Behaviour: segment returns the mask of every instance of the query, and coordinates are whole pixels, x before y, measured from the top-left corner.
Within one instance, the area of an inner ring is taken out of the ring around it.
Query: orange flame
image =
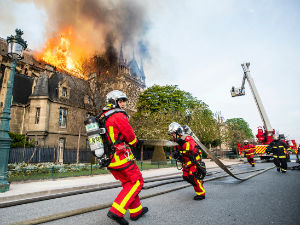
[[[38,59],[56,67],[57,68],[67,72],[79,78],[86,79],[86,78],[83,74],[83,70],[82,65],[83,61],[89,56],[88,47],[86,43],[75,36],[72,27],[69,27],[61,32],[59,36],[52,37],[47,40],[45,47],[42,51],[38,56]]]

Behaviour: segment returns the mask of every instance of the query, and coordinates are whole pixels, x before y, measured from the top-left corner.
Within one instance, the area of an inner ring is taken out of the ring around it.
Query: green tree
[[[230,147],[234,150],[238,149],[237,148],[237,143],[239,143],[243,142],[243,140],[251,138],[255,137],[254,136],[251,129],[250,129],[248,124],[244,119],[240,118],[234,118],[226,120],[225,125],[226,123],[226,128],[224,134],[224,142]]]
[[[19,134],[11,132],[9,132],[9,135],[12,140],[11,144],[11,148],[22,147],[24,147],[24,140],[25,142],[25,148],[26,147],[32,147],[34,146],[33,142],[35,141],[33,140],[29,140],[28,136],[25,141],[25,136],[24,134]]]
[[[178,111],[182,112],[188,109],[192,109],[200,105],[206,105],[202,101],[198,100],[194,97],[188,92],[183,91],[179,89],[177,85],[169,85],[163,86],[155,85],[148,88],[145,92],[140,95],[137,106],[139,112],[149,111],[152,112],[163,112]]]
[[[163,86],[155,85],[150,87],[143,93],[139,97],[137,105],[138,111],[132,118],[131,123],[135,129],[137,136],[144,139],[169,139],[168,132],[168,127],[170,123],[175,121],[183,125],[189,125],[204,144],[212,144],[216,145],[220,144],[219,131],[219,127],[214,117],[213,113],[209,110],[208,105],[194,97],[189,93],[181,90],[175,85],[169,85]]]

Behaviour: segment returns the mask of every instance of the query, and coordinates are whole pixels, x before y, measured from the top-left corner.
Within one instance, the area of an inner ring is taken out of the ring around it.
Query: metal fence
[[[42,147],[37,147],[35,148],[11,148],[10,151],[9,159],[8,163],[18,163],[22,162],[31,163],[52,162],[54,162],[54,163],[58,161],[59,152],[58,148]],[[77,150],[71,149],[64,149],[63,154],[63,162],[66,163],[76,163],[77,159]],[[91,162],[93,157],[91,151],[79,151],[79,162],[84,163],[89,163]]]

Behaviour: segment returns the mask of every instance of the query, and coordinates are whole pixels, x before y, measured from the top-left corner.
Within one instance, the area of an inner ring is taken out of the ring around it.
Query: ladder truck
[[[239,88],[232,87],[231,92],[231,96],[234,97],[241,96],[245,95],[245,85],[246,79],[248,82],[251,90],[256,104],[260,115],[263,122],[263,127],[258,127],[258,132],[256,136],[258,141],[259,145],[256,145],[256,154],[262,159],[268,159],[272,158],[272,154],[267,154],[266,152],[266,148],[273,140],[273,134],[275,134],[275,130],[272,127],[266,113],[260,97],[258,93],[257,89],[255,85],[249,69],[250,64],[251,63],[248,62],[241,64],[244,74],[241,87]]]
[[[262,159],[267,159],[267,160],[273,157],[272,154],[267,154],[266,151],[267,146],[273,141],[273,136],[275,133],[275,131],[271,126],[270,122],[266,113],[260,97],[257,90],[252,77],[249,68],[250,64],[251,63],[248,62],[241,64],[244,74],[241,87],[239,88],[232,87],[231,91],[231,95],[232,97],[241,96],[245,95],[245,85],[246,79],[248,82],[251,90],[256,104],[262,120],[263,122],[263,127],[261,126],[258,127],[258,132],[256,136],[259,144],[257,145],[256,146],[255,151],[256,149],[256,154]],[[296,153],[297,151],[297,145],[295,141],[296,140],[285,140],[284,135],[278,135],[283,137],[283,141],[287,143],[290,147],[291,149],[295,150]],[[287,157],[289,160],[289,152],[287,152]],[[239,151],[241,147],[240,144],[238,144],[239,149]]]

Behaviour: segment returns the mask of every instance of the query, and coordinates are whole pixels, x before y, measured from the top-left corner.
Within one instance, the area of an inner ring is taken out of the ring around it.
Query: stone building
[[[24,134],[33,139],[37,145],[44,146],[76,149],[78,145],[81,150],[86,150],[87,146],[87,138],[83,122],[86,117],[92,114],[96,114],[92,110],[90,98],[90,92],[94,87],[98,83],[94,81],[98,78],[91,74],[88,80],[80,79],[66,73],[57,71],[56,68],[41,61],[36,61],[29,49],[24,52],[24,58],[17,63],[15,75],[11,113],[10,130],[15,133]],[[145,88],[145,75],[143,70],[143,66],[139,66],[134,56],[128,63],[123,57],[123,52],[121,47],[119,59],[118,73],[114,75],[112,80],[108,86],[102,90],[102,96],[112,90],[117,89],[123,91],[129,98],[127,106],[129,112],[137,111],[135,107],[138,96]],[[6,40],[0,38],[0,110],[3,110],[3,103],[5,96],[7,83],[10,71],[10,61],[7,55],[7,45]],[[104,106],[103,97],[98,102],[99,109]]]

